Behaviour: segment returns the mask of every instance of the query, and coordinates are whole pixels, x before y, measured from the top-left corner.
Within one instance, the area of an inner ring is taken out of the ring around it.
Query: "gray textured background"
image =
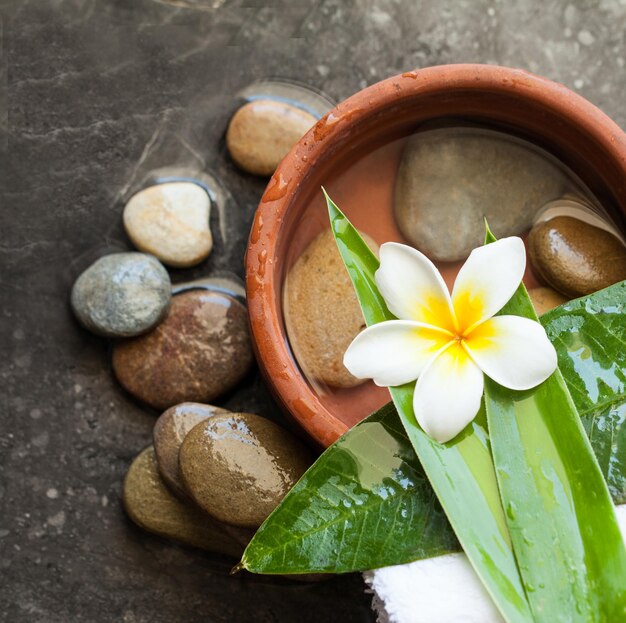
[[[235,102],[232,95],[258,77],[283,77],[309,83],[338,100],[384,77],[416,67],[455,62],[486,62],[521,67],[561,82],[592,100],[623,126],[625,121],[626,4],[624,0],[531,1],[339,0],[264,2],[231,0],[0,0],[3,17],[0,104],[1,155],[0,250],[1,322],[0,397],[0,620],[15,622],[194,622],[373,621],[358,575],[314,585],[302,585],[262,578],[228,577],[229,561],[165,543],[132,527],[120,508],[120,485],[131,458],[149,441],[154,416],[125,397],[111,377],[107,344],[79,329],[68,312],[68,290],[76,273],[105,248],[128,247],[120,221],[122,199],[148,169],[176,161],[208,167],[225,183],[239,204],[229,216],[225,240],[219,237],[210,260],[193,271],[172,273],[175,281],[225,269],[243,276],[242,259],[247,229],[265,183],[236,171],[225,153],[223,135]],[[279,418],[256,373],[223,404]]]

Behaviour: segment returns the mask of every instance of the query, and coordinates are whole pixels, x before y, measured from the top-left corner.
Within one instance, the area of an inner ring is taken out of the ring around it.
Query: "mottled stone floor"
[[[154,416],[125,397],[111,377],[107,345],[78,328],[68,309],[68,290],[76,273],[102,248],[128,248],[120,219],[122,199],[148,169],[178,161],[207,167],[222,179],[238,203],[208,262],[193,271],[173,273],[174,281],[223,269],[243,276],[242,257],[249,224],[265,183],[237,171],[226,156],[223,137],[236,91],[259,77],[285,77],[313,84],[338,100],[383,77],[416,67],[462,61],[496,63],[521,67],[557,80],[583,94],[623,125],[626,120],[626,3],[622,0],[501,0],[284,0],[272,2],[241,0],[2,0],[2,54],[0,62],[0,189],[1,327],[0,397],[0,620],[13,622],[277,622],[374,621],[358,575],[314,585],[251,577],[228,578],[229,561],[172,545],[138,531],[126,520],[120,505],[120,484],[131,458],[149,442]],[[256,374],[223,404],[280,418]]]

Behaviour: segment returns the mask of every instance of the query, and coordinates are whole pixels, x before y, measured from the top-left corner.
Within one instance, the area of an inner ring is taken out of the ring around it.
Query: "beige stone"
[[[249,102],[240,108],[231,119],[226,136],[226,144],[231,157],[240,168],[252,174],[267,176],[271,176],[278,165],[295,144],[317,121],[316,117],[305,111],[292,105],[278,101],[266,99]]]
[[[363,382],[350,374],[343,364],[343,356],[350,343],[366,325],[351,282],[338,250],[331,231],[327,230],[318,235],[305,250],[288,273],[284,290],[284,307],[286,327],[292,349],[304,373],[311,378],[331,386],[341,388],[353,387]],[[377,245],[371,238],[363,236],[370,248],[377,251]]]
[[[123,220],[126,231],[133,244],[139,249],[153,255],[166,264],[175,267],[189,267],[197,264],[208,256],[212,248],[213,242],[209,224],[211,202],[207,192],[197,184],[189,182],[172,182],[149,187],[140,191],[131,198],[124,209]]]

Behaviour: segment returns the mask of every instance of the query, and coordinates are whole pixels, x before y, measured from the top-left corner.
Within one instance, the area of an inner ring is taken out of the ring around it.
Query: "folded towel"
[[[464,554],[458,553],[414,562],[409,564],[383,568],[365,573],[363,577],[374,593],[373,606],[378,615],[378,623],[505,623],[493,603]],[[626,504],[616,509],[621,530],[626,540]]]

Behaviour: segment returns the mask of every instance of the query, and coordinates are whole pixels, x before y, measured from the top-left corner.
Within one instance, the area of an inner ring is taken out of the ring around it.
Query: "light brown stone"
[[[290,104],[273,100],[265,99],[250,102],[241,107],[231,119],[226,136],[226,144],[232,158],[239,167],[252,174],[270,176],[284,157],[295,144],[317,121],[315,116]]]
[[[275,508],[311,464],[313,460],[309,451],[297,438],[269,420],[252,414],[232,414],[216,415],[197,424],[186,436],[180,449],[179,460],[182,480],[187,491],[199,506],[217,520],[232,525],[256,529]]]
[[[153,442],[159,471],[164,481],[173,492],[180,497],[188,497],[180,478],[179,467],[179,451],[183,441],[188,432],[201,421],[218,414],[229,413],[226,409],[210,405],[191,402],[186,402],[167,409],[157,420],[153,430]]]
[[[240,557],[245,546],[225,531],[222,526],[193,505],[184,504],[171,493],[160,478],[157,468],[153,447],[151,446],[142,451],[132,463],[125,478],[123,490],[123,500],[125,509],[130,518],[142,528],[157,535],[210,551],[223,553],[235,557]]]
[[[284,288],[284,302],[285,322],[292,349],[304,373],[309,377],[334,387],[343,388],[355,386],[363,382],[350,374],[343,364],[343,356],[350,343],[366,325],[353,287],[338,250],[331,231],[327,230],[318,235],[301,255],[288,273]],[[370,237],[363,236],[370,248],[377,251],[377,245]]]

